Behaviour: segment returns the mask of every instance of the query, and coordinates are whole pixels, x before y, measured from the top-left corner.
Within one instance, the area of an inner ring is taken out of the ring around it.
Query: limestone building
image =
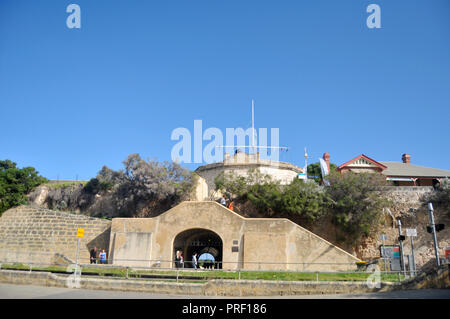
[[[182,251],[187,269],[191,266],[190,262],[194,251],[200,255],[207,253],[213,256],[215,267],[225,269],[322,271],[345,270],[354,270],[359,259],[287,219],[281,218],[245,218],[213,201],[204,201],[198,202],[186,201],[154,218],[114,218],[111,226],[110,251],[110,262],[116,265],[124,265],[134,267],[150,267],[173,268],[176,251]]]
[[[260,159],[259,153],[251,154],[240,152],[236,152],[233,156],[225,152],[224,161],[205,165],[198,167],[195,172],[200,176],[200,180],[198,184],[196,196],[197,200],[206,200],[218,198],[218,195],[215,191],[215,185],[214,180],[216,176],[223,172],[227,173],[232,172],[239,176],[246,176],[250,170],[255,169],[259,171],[260,173],[270,175],[274,180],[278,180],[283,184],[287,184],[300,175],[304,173],[304,169],[290,163]]]
[[[363,154],[362,154],[343,164],[338,167],[338,171],[342,173],[350,171],[358,173],[359,172],[376,172],[385,175],[387,180],[392,182],[396,186],[435,186],[441,183],[442,179],[450,178],[450,171],[446,170],[427,167],[415,165],[411,163],[411,155],[406,153],[402,155],[402,162],[382,161],[377,161]]]

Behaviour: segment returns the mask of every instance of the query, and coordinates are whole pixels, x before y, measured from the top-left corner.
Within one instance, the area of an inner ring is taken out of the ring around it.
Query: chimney
[[[330,154],[327,152],[323,154],[323,158],[326,163],[327,163],[328,171],[329,173],[330,171]]]
[[[405,153],[405,154],[402,155],[402,162],[406,164],[410,164],[410,155]]]

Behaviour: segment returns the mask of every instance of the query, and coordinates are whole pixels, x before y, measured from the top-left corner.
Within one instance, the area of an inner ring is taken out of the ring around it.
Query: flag
[[[320,158],[319,158],[321,170],[322,176],[323,181],[326,186],[328,186],[330,185],[328,180],[325,177],[330,174],[329,173],[327,164],[324,159]]]

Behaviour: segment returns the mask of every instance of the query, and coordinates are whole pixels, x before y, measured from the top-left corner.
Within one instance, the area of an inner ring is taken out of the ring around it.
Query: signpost
[[[436,261],[437,267],[441,266],[440,265],[438,247],[436,233],[434,217],[433,212],[433,206],[431,202],[429,204],[428,202],[429,217],[430,221],[430,225],[433,237],[435,251]]]
[[[83,238],[84,236],[84,228],[78,228],[77,231],[77,242],[76,259],[76,265],[78,265],[79,249],[80,242],[80,238]]]
[[[384,267],[385,267],[384,269],[386,273],[387,269],[386,258],[387,258],[385,250],[385,241],[387,238],[386,234],[381,234],[379,238],[381,241],[382,239],[382,254],[381,254],[384,261]]]
[[[414,250],[413,237],[417,237],[417,230],[414,228],[407,228],[406,231],[407,236],[409,236],[411,241],[411,245],[412,261],[410,268],[410,270],[413,276],[417,275],[416,274],[416,268]]]
[[[400,218],[397,218],[398,228],[399,235],[398,239],[400,244],[400,250],[401,256],[400,254],[401,260],[401,266],[403,269],[403,271],[406,278],[406,269],[404,260],[404,256],[403,241],[405,238],[406,237],[402,235],[402,224]]]
[[[384,248],[384,255],[387,260],[389,262],[390,268],[389,266],[389,271],[401,271],[400,252],[400,246],[396,245],[385,245]]]

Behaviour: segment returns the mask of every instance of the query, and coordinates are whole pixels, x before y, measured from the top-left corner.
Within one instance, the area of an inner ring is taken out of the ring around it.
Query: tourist
[[[97,248],[95,247],[94,246],[92,250],[91,248],[90,255],[90,264],[96,264],[97,262]]]
[[[181,266],[182,257],[181,256],[181,251],[177,250],[176,253],[175,262],[175,266],[176,268],[180,268]]]
[[[223,195],[220,200],[220,204],[221,204],[226,207],[226,200],[225,195]]]
[[[106,264],[106,254],[105,249],[102,249],[102,250],[99,255],[100,263],[101,264]]]
[[[197,254],[195,251],[192,257],[192,265],[194,269],[198,269],[198,263]]]
[[[234,202],[235,201],[231,200],[228,206],[229,209],[233,211],[234,211]]]

